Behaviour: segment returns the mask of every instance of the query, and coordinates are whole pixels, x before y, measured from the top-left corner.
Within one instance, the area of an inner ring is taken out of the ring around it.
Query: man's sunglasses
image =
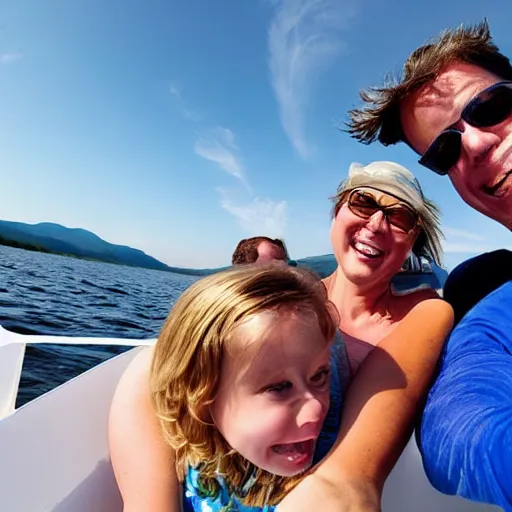
[[[378,211],[382,211],[388,223],[403,232],[408,233],[418,225],[418,215],[409,207],[402,203],[388,206],[383,206],[378,203],[376,198],[371,192],[355,189],[349,194],[347,202],[350,211],[359,217],[364,219],[368,219]]]
[[[482,128],[492,127],[505,121],[512,114],[512,81],[504,81],[495,84],[484,90],[470,100],[463,110],[460,118],[473,127]],[[456,165],[461,155],[462,143],[462,134],[460,130],[453,128],[449,128],[441,132],[426,150],[419,163],[440,175],[446,175],[452,167]]]

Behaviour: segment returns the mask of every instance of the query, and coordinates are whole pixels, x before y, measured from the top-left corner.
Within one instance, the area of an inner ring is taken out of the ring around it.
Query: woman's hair
[[[215,495],[218,490],[217,476],[221,475],[233,489],[240,489],[249,477],[256,477],[246,496],[239,497],[247,505],[258,506],[277,502],[299,479],[276,476],[256,467],[229,446],[211,419],[208,408],[214,401],[219,387],[222,363],[226,344],[232,342],[234,329],[244,320],[251,316],[268,310],[287,311],[307,309],[315,314],[321,331],[327,342],[333,338],[338,323],[336,309],[328,300],[326,289],[316,275],[306,269],[269,264],[265,265],[235,267],[209,276],[196,282],[182,294],[172,309],[164,325],[155,347],[151,368],[150,385],[152,400],[166,440],[176,452],[176,468],[180,481],[184,478],[187,466],[199,468],[200,482],[206,493]]]

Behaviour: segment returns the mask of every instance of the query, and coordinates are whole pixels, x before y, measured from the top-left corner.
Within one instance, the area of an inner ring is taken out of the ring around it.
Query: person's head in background
[[[274,239],[264,236],[251,237],[253,238],[242,239],[238,244],[232,256],[232,265],[240,265],[256,263],[261,263],[278,262],[289,263],[289,257],[288,252],[283,240],[277,238]]]

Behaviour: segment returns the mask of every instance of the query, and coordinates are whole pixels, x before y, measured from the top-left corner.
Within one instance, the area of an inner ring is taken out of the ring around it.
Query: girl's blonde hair
[[[200,482],[206,495],[216,495],[219,488],[217,476],[221,475],[232,490],[241,489],[249,478],[255,481],[245,496],[237,496],[245,505],[254,506],[277,503],[297,482],[298,478],[279,477],[256,467],[231,448],[213,423],[209,414],[209,407],[214,401],[219,386],[223,356],[226,344],[232,340],[234,328],[249,316],[270,310],[307,309],[315,313],[320,329],[327,343],[333,339],[338,322],[335,308],[328,300],[325,288],[316,275],[304,269],[275,264],[241,266],[211,275],[196,282],[182,294],[170,312],[155,346],[150,376],[151,397],[166,440],[175,452],[178,477],[183,481],[187,466],[199,468]]]

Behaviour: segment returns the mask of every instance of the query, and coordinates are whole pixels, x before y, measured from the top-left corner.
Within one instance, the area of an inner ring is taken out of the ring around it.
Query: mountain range
[[[187,269],[169,266],[138,249],[127,246],[109,243],[90,231],[78,228],[68,228],[59,224],[45,222],[36,224],[30,224],[0,220],[0,244],[14,246],[37,251],[54,253],[124,265],[195,275],[203,275],[211,273],[213,269]]]
[[[175,267],[171,267],[138,249],[122,245],[111,244],[90,231],[78,228],[68,228],[59,224],[51,223],[28,224],[19,222],[5,221],[0,220],[0,245],[7,245],[26,249],[59,254],[111,263],[198,276],[207,275],[221,270],[226,267],[210,269],[195,269]],[[410,286],[413,279],[425,279],[425,271],[432,276],[432,286],[436,287],[436,282],[443,282],[446,277],[446,270],[440,268],[433,264],[426,263],[427,267],[422,271],[423,277],[417,271],[409,270],[406,274],[400,273],[396,276],[395,284],[400,287],[400,282],[405,282],[406,286]],[[297,260],[298,265],[309,267],[323,277],[329,275],[336,269],[337,263],[333,254],[302,258]]]

